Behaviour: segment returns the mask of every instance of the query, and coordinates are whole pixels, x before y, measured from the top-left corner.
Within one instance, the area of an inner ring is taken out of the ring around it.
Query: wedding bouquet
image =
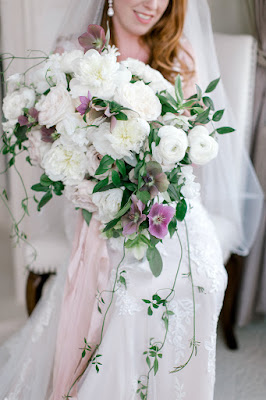
[[[184,100],[181,77],[177,76],[175,88],[157,71],[142,62],[133,59],[117,62],[118,49],[109,45],[103,29],[96,25],[90,25],[87,32],[78,39],[83,49],[50,55],[34,73],[26,84],[23,75],[15,74],[7,79],[8,92],[3,102],[4,124],[3,153],[12,155],[8,166],[14,165],[17,148],[30,152],[26,159],[31,165],[39,164],[44,170],[39,182],[31,187],[35,191],[44,193],[40,201],[35,198],[39,211],[54,195],[64,194],[76,207],[82,209],[85,220],[89,223],[92,213],[102,222],[104,234],[108,237],[125,237],[125,247],[132,249],[135,256],[140,260],[146,253],[153,275],[158,276],[162,269],[162,260],[156,246],[168,233],[172,236],[176,230],[178,221],[182,221],[187,213],[187,200],[198,196],[200,185],[196,183],[192,165],[203,165],[215,158],[219,148],[214,134],[229,132],[227,127],[210,131],[204,126],[211,121],[220,121],[224,110],[214,111],[212,100],[197,87],[197,93],[189,99]],[[214,91],[219,78],[208,85],[206,93]]]

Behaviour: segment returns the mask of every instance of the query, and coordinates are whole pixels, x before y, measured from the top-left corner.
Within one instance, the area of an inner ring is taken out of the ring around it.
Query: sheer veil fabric
[[[212,400],[215,374],[215,350],[216,326],[226,284],[226,275],[223,268],[222,256],[213,226],[200,202],[194,202],[192,211],[187,220],[190,238],[191,258],[195,271],[195,284],[204,287],[206,294],[197,294],[198,325],[199,339],[202,343],[202,355],[179,375],[169,373],[169,361],[172,368],[184,354],[193,320],[191,294],[191,288],[181,277],[173,307],[175,314],[159,378],[163,384],[158,386],[152,378],[152,390],[150,400],[160,400],[165,397],[169,400],[186,399]],[[83,276],[85,292],[95,284],[84,276],[89,272],[80,268],[77,286],[71,286],[76,276],[76,265],[99,268],[91,260],[88,266],[85,261],[102,254],[102,263],[99,267],[103,273],[102,283],[105,288],[109,270],[106,254],[106,245],[96,238],[95,255],[88,254],[88,242],[98,224],[93,220],[89,228],[79,221],[69,266],[66,258],[58,275],[28,321],[26,326],[0,348],[0,400],[48,400],[52,390],[52,374],[57,340],[64,339],[64,329],[57,335],[61,301],[71,295],[80,297],[75,300],[78,307],[82,295],[78,289]],[[95,398],[95,392],[99,399],[136,400],[136,384],[138,376],[134,375],[134,366],[139,371],[143,367],[142,345],[147,345],[143,341],[153,335],[162,333],[161,319],[156,319],[154,325],[147,323],[147,316],[141,300],[160,288],[170,287],[179,254],[177,250],[177,241],[168,239],[162,249],[165,269],[159,280],[151,279],[147,260],[137,263],[129,259],[125,267],[130,277],[127,292],[117,292],[115,306],[107,327],[102,349],[105,358],[111,362],[111,369],[105,369],[98,375],[90,369],[81,384],[77,399]],[[219,159],[203,169],[200,178],[202,184],[203,200],[208,212],[230,221],[234,235],[230,250],[245,254],[249,249],[259,221],[262,195],[255,175],[237,137],[242,133],[221,138]],[[215,53],[209,11],[205,0],[189,0],[186,21],[185,33],[195,52],[200,84],[205,88],[209,82],[220,75]],[[58,36],[71,39],[83,33],[89,23],[100,23],[104,0],[73,0]],[[86,307],[88,299],[83,298],[80,314],[75,316],[76,323],[69,328],[78,332],[80,320],[94,315]],[[229,109],[222,85],[214,94],[215,107]],[[127,379],[132,378],[132,394],[122,397],[125,392],[125,381],[116,384],[119,368]],[[243,175],[233,175],[235,162],[244,162]],[[188,275],[188,261],[185,256],[179,276]],[[90,320],[83,324],[85,330],[97,330],[97,322],[88,327]],[[229,110],[222,125],[232,125],[231,114]],[[180,228],[181,241],[185,243],[186,233],[183,224]],[[100,278],[95,273],[95,283]],[[64,281],[68,283],[63,293]],[[192,376],[194,380],[194,386],[190,384]],[[201,390],[201,397],[198,396],[197,390]],[[54,400],[60,400],[56,393]],[[77,262],[76,255],[83,263]],[[91,336],[99,334],[93,331]]]

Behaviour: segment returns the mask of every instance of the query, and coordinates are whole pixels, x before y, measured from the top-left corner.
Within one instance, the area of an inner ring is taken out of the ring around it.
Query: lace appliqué
[[[208,352],[208,371],[210,379],[210,383],[213,387],[215,382],[215,377],[216,357],[216,338],[217,334],[216,334],[218,318],[217,316],[213,316],[212,320],[211,329],[211,333],[208,339],[206,340],[204,344],[205,348]]]
[[[176,378],[175,388],[175,392],[176,400],[183,400],[186,396],[186,392],[184,392],[184,384],[180,382],[178,378]]]

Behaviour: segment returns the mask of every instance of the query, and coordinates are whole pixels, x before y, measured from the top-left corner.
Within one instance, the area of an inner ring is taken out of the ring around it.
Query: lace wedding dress
[[[148,305],[141,299],[151,299],[156,292],[161,296],[172,287],[182,252],[182,257],[176,283],[175,291],[169,304],[169,323],[168,332],[156,376],[151,372],[149,384],[148,400],[161,400],[165,397],[169,400],[213,400],[215,372],[216,327],[227,281],[219,243],[214,228],[200,200],[194,200],[186,218],[187,232],[184,222],[180,223],[178,229],[180,239],[167,237],[159,248],[163,259],[163,273],[157,278],[153,277],[146,259],[138,261],[128,252],[120,268],[126,281],[126,288],[123,284],[118,285],[105,325],[103,340],[99,350],[101,364],[98,372],[92,363],[76,386],[74,392],[78,400],[92,399],[133,400],[140,398],[137,392],[139,378],[147,374],[149,368],[142,353],[149,349],[150,339],[162,343],[165,333],[165,326],[162,320],[162,308],[154,309],[153,315],[147,315]],[[0,350],[0,398],[4,400],[36,400],[61,399],[66,393],[56,394],[56,387],[63,388],[59,383],[60,373],[53,372],[58,322],[63,289],[67,268],[61,268],[59,274],[49,288],[23,329],[11,338]],[[79,326],[73,326],[74,316],[68,314],[68,328],[60,332],[58,345],[63,351],[63,363],[67,374],[68,364],[74,361],[68,355],[71,350],[67,340],[67,331],[72,329],[79,337]],[[116,238],[107,242],[107,255],[111,260],[110,278],[106,288],[110,288],[115,279],[115,271],[122,253],[121,243]],[[181,372],[169,373],[176,367],[186,363],[190,356],[193,337],[197,344],[197,352]],[[85,222],[81,229],[87,229],[85,234],[92,250],[95,246],[92,238],[88,233],[90,229],[97,229],[98,225],[87,227]],[[59,359],[55,363],[55,370],[60,368],[60,350]],[[78,253],[74,248],[70,268],[73,266],[73,255]],[[80,337],[81,348],[84,337]],[[78,349],[79,358],[82,350]],[[73,377],[76,366],[74,362]]]

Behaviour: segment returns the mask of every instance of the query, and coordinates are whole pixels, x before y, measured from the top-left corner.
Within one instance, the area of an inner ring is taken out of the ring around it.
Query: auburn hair
[[[181,40],[183,32],[185,18],[187,7],[187,0],[170,0],[167,8],[160,20],[155,24],[149,32],[140,38],[150,49],[150,56],[149,63],[151,67],[159,71],[169,81],[173,84],[178,73],[182,74],[185,84],[195,73],[194,58],[188,49],[183,46]],[[108,4],[106,0],[101,23],[105,30],[107,29],[107,20],[109,24],[111,35],[111,44],[116,44],[114,28],[112,30],[112,18],[107,17]]]

